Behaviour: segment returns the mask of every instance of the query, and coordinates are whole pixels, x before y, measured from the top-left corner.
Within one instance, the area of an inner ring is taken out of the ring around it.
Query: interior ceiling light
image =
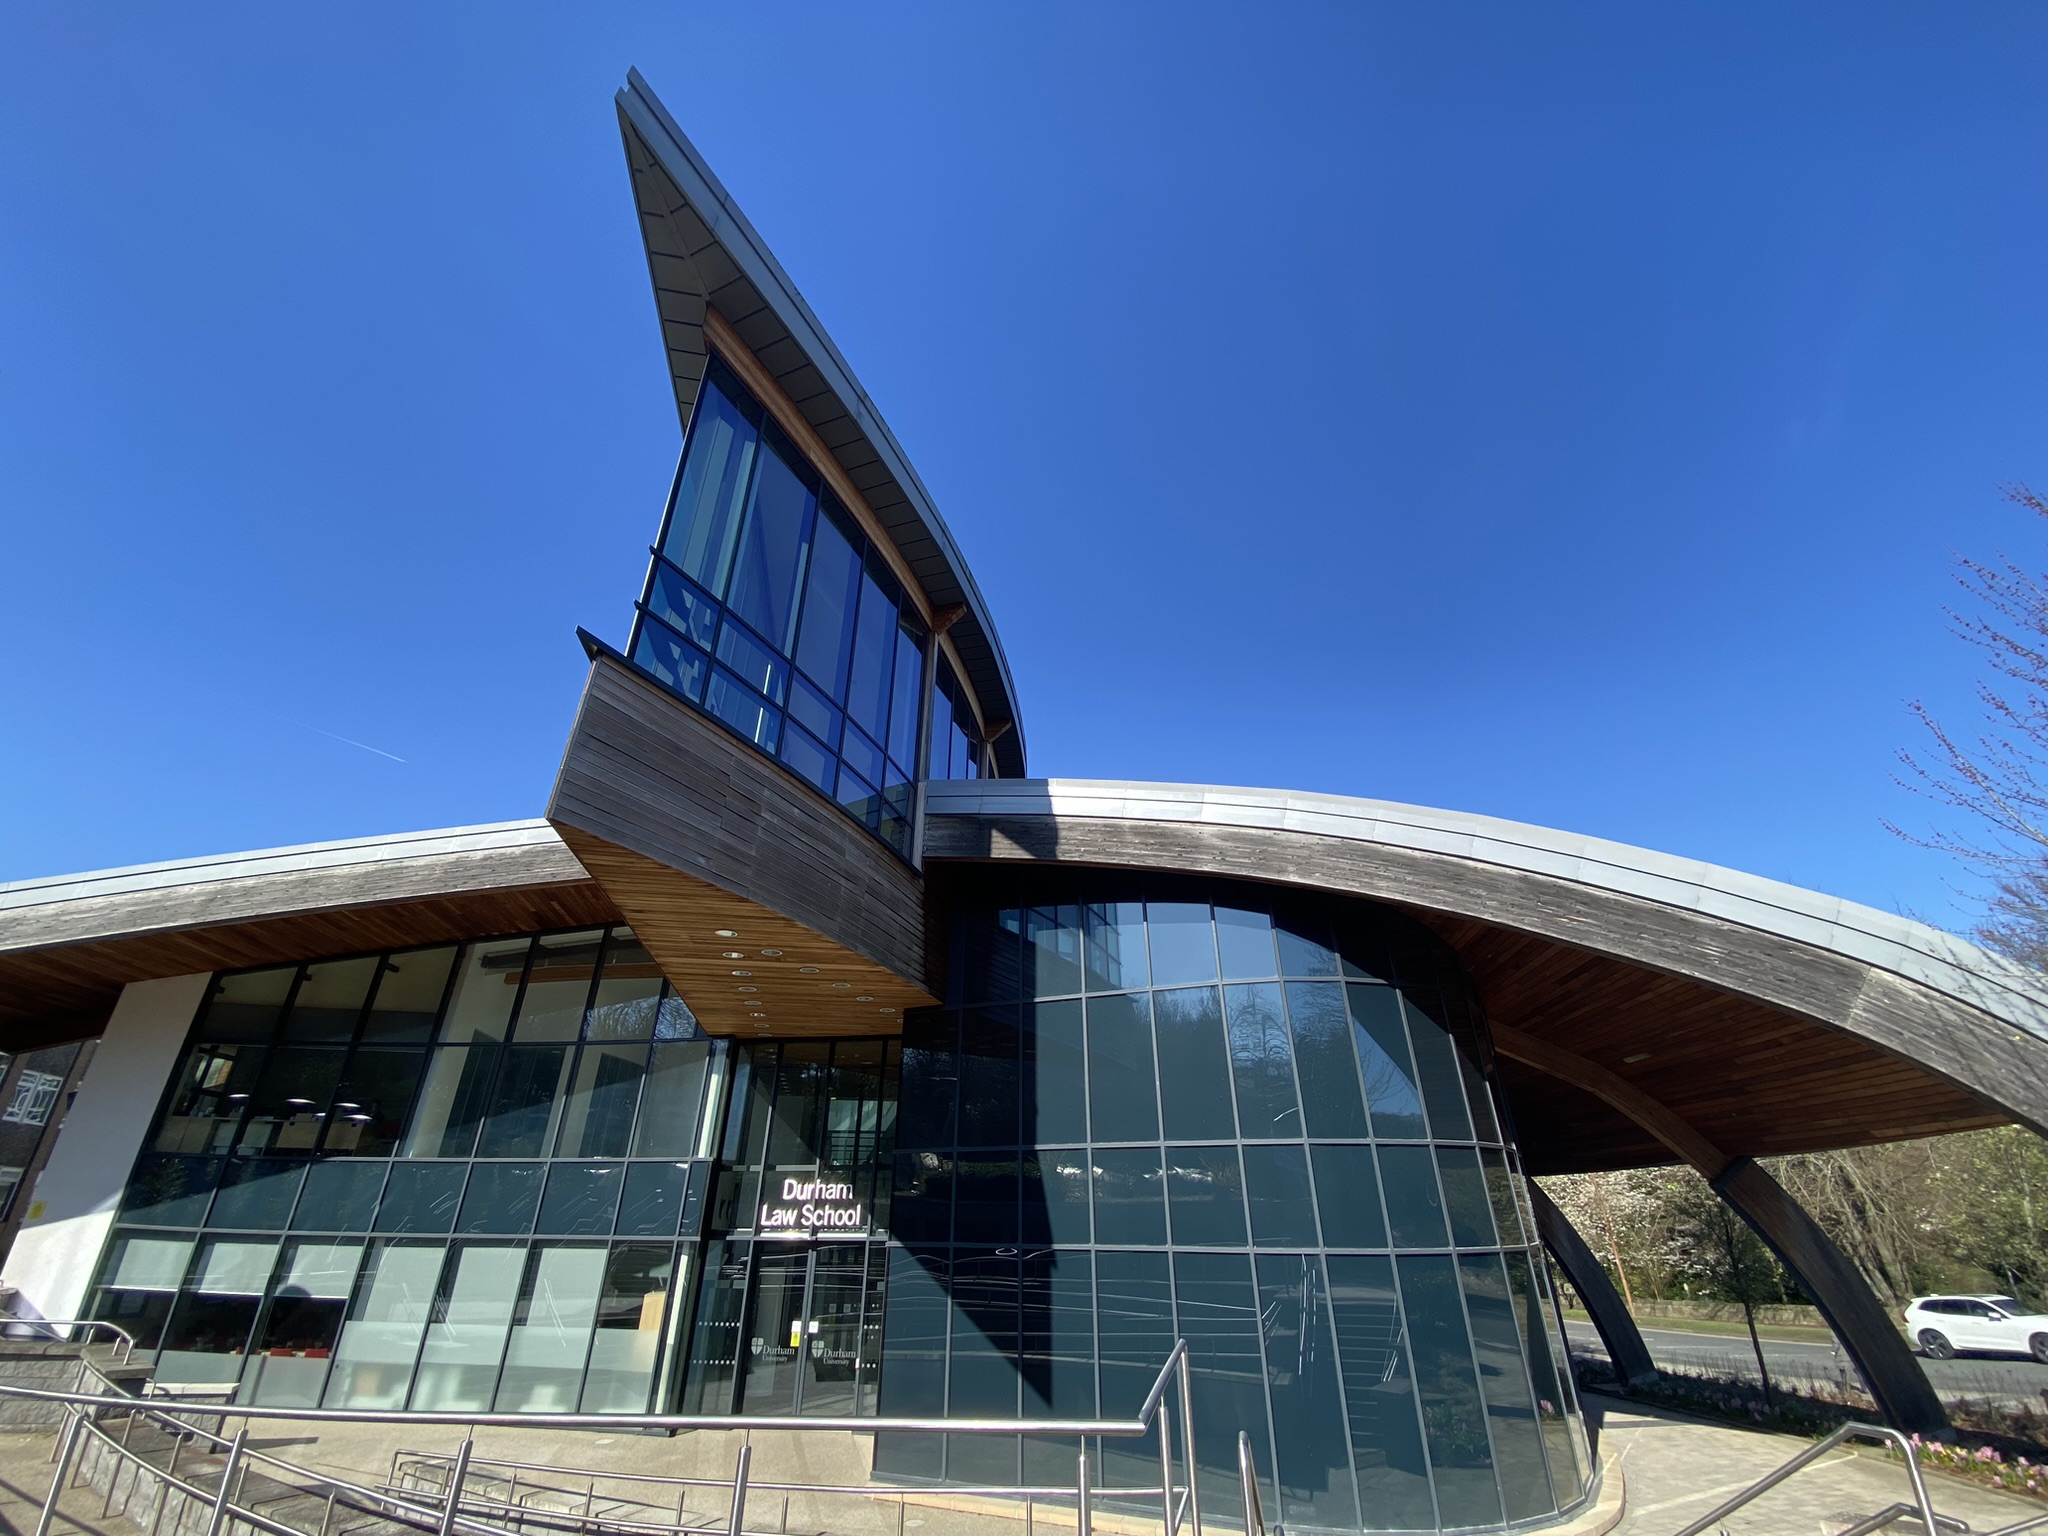
[[[1641,1062],[1649,1059],[1653,1053],[1648,1051],[1644,1051],[1628,1055],[1623,1058],[1624,1064],[1632,1064]]]
[[[841,981],[832,984],[835,989],[850,989],[850,983]]]
[[[819,974],[820,968],[815,966],[803,966],[799,968],[801,974],[812,975]]]
[[[737,991],[743,994],[749,994],[758,992],[758,987],[744,985],[737,988]]]
[[[727,929],[714,930],[714,936],[725,939],[734,939],[739,936],[736,931]]]
[[[728,951],[723,953],[722,957],[731,960],[736,960],[745,958],[744,953],[737,951]]]
[[[875,1000],[872,995],[857,995],[855,1000],[863,1002],[871,1002]]]
[[[782,949],[770,948],[765,948],[761,952],[764,957],[779,958],[783,953]]]
[[[752,973],[751,970],[743,969],[736,969],[731,972],[733,976],[742,978],[751,977]]]

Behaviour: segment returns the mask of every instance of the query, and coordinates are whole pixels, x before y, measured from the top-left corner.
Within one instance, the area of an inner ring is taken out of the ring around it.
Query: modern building
[[[114,1318],[144,1339],[164,1380],[234,1384],[245,1402],[460,1410],[1064,1417],[1130,1413],[1177,1337],[1192,1346],[1203,1474],[1234,1509],[1237,1433],[1249,1432],[1268,1510],[1291,1529],[1441,1531],[1544,1525],[1581,1510],[1599,1478],[1577,1413],[1546,1252],[1593,1304],[1625,1372],[1649,1367],[1596,1265],[1528,1175],[1684,1161],[1704,1172],[1803,1279],[1896,1421],[1937,1430],[1942,1410],[1859,1276],[1754,1159],[2006,1123],[2048,1126],[2048,994],[2035,978],[1931,928],[1727,870],[1489,818],[1314,794],[1029,778],[1020,708],[991,612],[906,456],[781,267],[638,76],[616,98],[685,445],[629,633],[618,648],[584,634],[590,676],[544,819],[159,864],[0,887],[0,1047],[25,1053],[97,1042],[4,1270],[18,1316]],[[1071,1449],[1030,1439],[881,1436],[878,1476],[974,1482],[1071,1475]],[[1143,1481],[1152,1453],[1106,1441],[1100,1482]]]

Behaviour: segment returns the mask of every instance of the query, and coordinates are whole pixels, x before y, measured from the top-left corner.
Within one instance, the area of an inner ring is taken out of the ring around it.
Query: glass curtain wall
[[[121,1322],[159,1353],[159,1380],[242,1383],[243,1399],[269,1404],[460,1410],[645,1412],[668,1386],[706,1198],[725,1050],[704,1035],[627,927],[498,939],[222,975],[214,981],[128,1187],[96,1290],[94,1315]]]
[[[886,562],[799,450],[728,368],[713,356],[701,389],[628,650],[635,666],[810,783],[905,858],[909,857],[928,631]]]
[[[986,745],[978,730],[971,705],[948,660],[939,659],[933,697],[927,777],[931,779],[968,779],[990,776]]]
[[[1268,1517],[1295,1529],[1428,1531],[1540,1521],[1583,1500],[1589,1463],[1516,1154],[1489,1082],[1484,1028],[1454,956],[1421,926],[1382,907],[1334,901],[1276,907],[1265,888],[1075,876],[964,903],[953,927],[948,1006],[907,1018],[891,1212],[882,1414],[1132,1415],[1177,1336],[1189,1341],[1194,1366],[1197,1456],[1207,1512],[1237,1509],[1236,1431],[1251,1432]],[[1073,1445],[893,1436],[878,1444],[878,1469],[905,1479],[1069,1481]],[[1096,1477],[1105,1489],[1157,1481],[1157,1444],[1103,1440]]]

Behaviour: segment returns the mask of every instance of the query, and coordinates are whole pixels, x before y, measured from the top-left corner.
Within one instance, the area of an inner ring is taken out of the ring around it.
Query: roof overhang
[[[928,787],[925,857],[933,878],[945,861],[1027,860],[1206,873],[1361,896],[1397,904],[1421,917],[1458,948],[1494,1023],[1533,1045],[1503,1065],[1525,1151],[1538,1173],[1671,1162],[1671,1138],[1619,1107],[1633,1090],[1730,1155],[1766,1155],[1901,1139],[2015,1121],[2048,1131],[2048,988],[2033,974],[1926,925],[1710,865],[1496,819],[1344,797],[1216,787],[1056,780],[935,783]],[[1554,1070],[1567,1056],[1600,1072]]]
[[[950,532],[899,444],[838,350],[762,239],[636,70],[617,95],[617,106],[679,415],[686,428],[705,373],[707,307],[714,308],[798,408],[865,500],[935,608],[965,607],[948,631],[981,707],[1004,775],[1026,772],[1021,718],[1006,657],[982,596]]]
[[[176,861],[0,885],[0,1048],[11,1051],[98,1034],[122,987],[132,981],[480,936],[617,921],[618,910],[545,821],[533,820]]]

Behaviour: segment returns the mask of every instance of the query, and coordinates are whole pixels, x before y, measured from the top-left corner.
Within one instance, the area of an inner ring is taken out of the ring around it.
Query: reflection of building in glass
[[[16,1315],[114,1318],[140,1337],[165,1384],[214,1384],[261,1404],[520,1412],[1000,1416],[1018,1436],[881,1435],[876,1475],[903,1482],[1067,1481],[1074,1451],[1025,1432],[1034,1418],[1129,1413],[1177,1338],[1189,1343],[1207,1508],[1237,1509],[1237,1434],[1249,1436],[1266,1510],[1300,1531],[1505,1529],[1573,1517],[1601,1488],[1564,1362],[1552,1262],[1566,1266],[1625,1369],[1650,1369],[1624,1308],[1529,1175],[1682,1161],[1699,1170],[1796,1267],[1894,1423],[1936,1430],[1942,1410],[1868,1289],[1755,1159],[2014,1121],[2048,1128],[2048,997],[2039,980],[1921,926],[1724,870],[1488,818],[1327,796],[1198,786],[1029,780],[1017,698],[987,604],[901,448],[760,239],[637,76],[617,99],[684,445],[626,647],[583,635],[590,672],[545,818],[0,885],[0,1201]],[[1157,1475],[1156,1448],[1105,1442],[1091,1452],[1104,1499]]]

